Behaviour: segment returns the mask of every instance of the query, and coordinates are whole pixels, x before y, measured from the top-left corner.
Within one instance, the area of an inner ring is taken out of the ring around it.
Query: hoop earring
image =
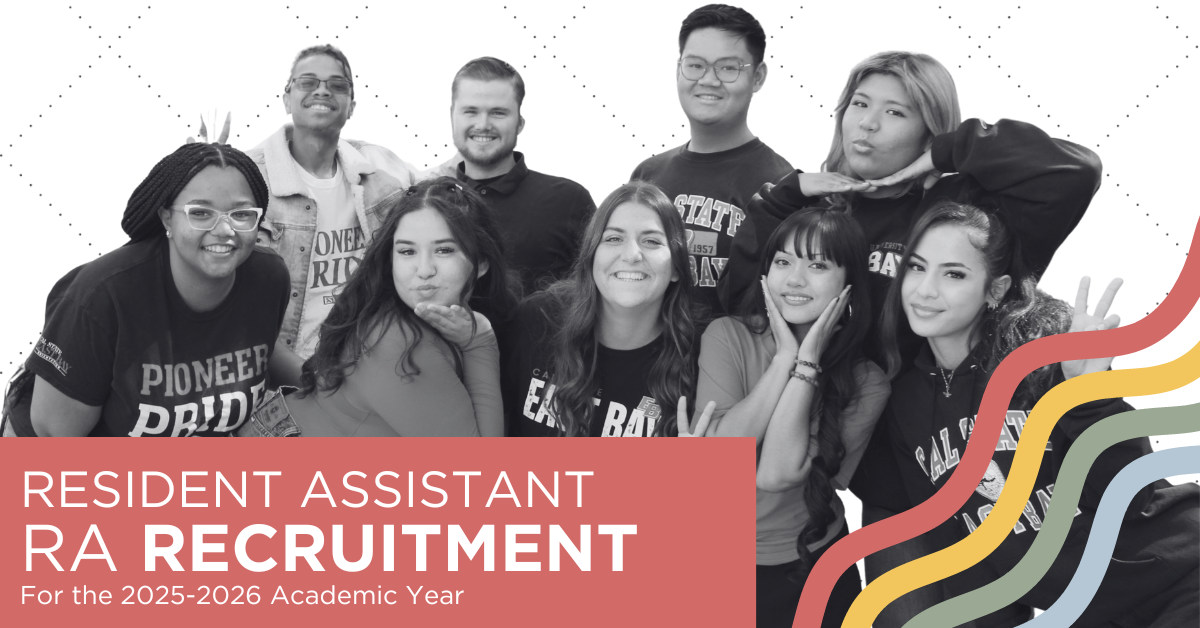
[[[997,303],[988,303],[987,305],[987,309],[989,312],[993,312],[997,309],[998,305]]]

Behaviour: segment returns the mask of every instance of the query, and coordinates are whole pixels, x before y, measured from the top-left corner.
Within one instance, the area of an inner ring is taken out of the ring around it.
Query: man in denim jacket
[[[284,106],[293,120],[247,153],[259,165],[271,193],[257,242],[278,252],[285,260],[292,278],[290,299],[270,370],[276,384],[298,384],[301,364],[315,351],[320,325],[333,306],[335,288],[346,281],[359,261],[388,207],[416,180],[420,172],[386,148],[359,141],[342,139],[339,134],[355,108],[351,70],[343,52],[327,44],[300,51],[283,95]]]

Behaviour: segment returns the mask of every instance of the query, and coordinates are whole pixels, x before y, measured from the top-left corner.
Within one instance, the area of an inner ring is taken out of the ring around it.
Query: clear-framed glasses
[[[290,84],[300,91],[305,92],[311,92],[316,90],[321,83],[325,83],[329,91],[334,94],[345,95],[350,93],[352,88],[352,83],[347,79],[339,77],[332,77],[328,79],[322,80],[312,76],[303,76],[290,79]]]
[[[173,210],[184,213],[190,226],[194,229],[202,231],[210,231],[215,228],[222,218],[226,218],[234,231],[245,232],[257,230],[259,221],[264,210],[260,208],[240,208],[227,211],[219,211],[207,206],[187,204],[182,206],[172,207]]]
[[[740,59],[734,58],[721,59],[711,64],[701,58],[693,56],[688,56],[678,60],[678,66],[683,77],[688,80],[697,81],[704,77],[710,67],[714,68],[717,79],[724,83],[733,83],[739,78],[742,68],[755,66],[753,63],[740,63]]]

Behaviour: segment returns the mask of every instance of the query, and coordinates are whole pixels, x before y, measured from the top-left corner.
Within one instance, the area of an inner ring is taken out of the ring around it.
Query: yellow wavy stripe
[[[1140,369],[1107,371],[1077,377],[1060,384],[1047,393],[1033,408],[1023,429],[1013,465],[998,502],[984,522],[965,539],[948,548],[893,569],[872,583],[856,598],[843,624],[843,628],[869,628],[877,616],[890,602],[911,591],[959,572],[978,562],[999,546],[1017,522],[1031,493],[1052,428],[1067,411],[1083,403],[1104,398],[1144,396],[1169,392],[1200,378],[1200,343],[1183,355],[1170,363]]]

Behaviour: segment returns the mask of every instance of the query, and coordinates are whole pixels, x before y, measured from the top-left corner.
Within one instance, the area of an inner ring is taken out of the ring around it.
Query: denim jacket
[[[299,167],[291,156],[288,146],[293,131],[289,123],[247,153],[257,164],[268,185],[270,197],[256,242],[277,251],[285,261],[291,276],[291,294],[280,335],[288,347],[294,348],[299,336],[317,221],[316,216],[317,208],[298,172]],[[400,159],[388,149],[361,141],[341,139],[338,148],[339,172],[349,180],[359,222],[369,243],[381,224],[387,209],[419,178],[420,172]]]

